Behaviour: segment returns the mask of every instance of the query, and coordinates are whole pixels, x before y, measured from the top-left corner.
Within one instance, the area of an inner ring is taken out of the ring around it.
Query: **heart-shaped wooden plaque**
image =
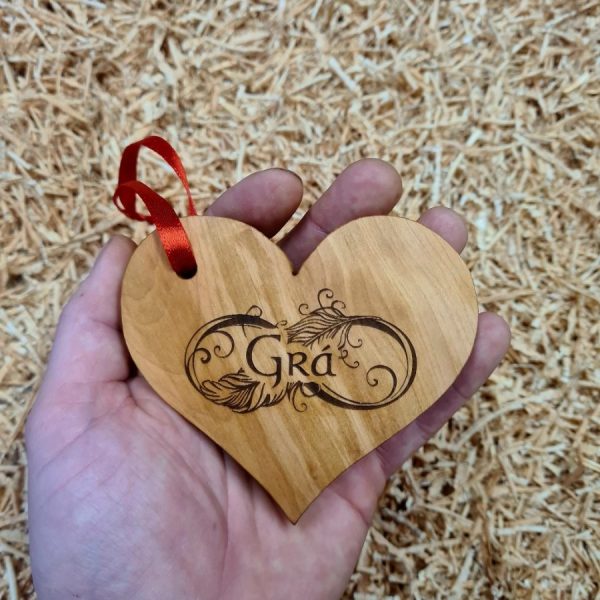
[[[132,256],[123,281],[122,300],[123,329],[128,348],[141,373],[161,397],[238,461],[267,491],[294,523],[320,492],[344,470],[392,436],[429,407],[449,388],[470,354],[476,333],[478,309],[475,291],[467,268],[456,252],[439,236],[417,223],[397,217],[366,217],[339,228],[320,244],[295,276],[284,253],[263,235],[243,223],[216,217],[189,217],[182,220],[199,267],[191,279],[182,279],[171,269],[156,232],[143,241]]]

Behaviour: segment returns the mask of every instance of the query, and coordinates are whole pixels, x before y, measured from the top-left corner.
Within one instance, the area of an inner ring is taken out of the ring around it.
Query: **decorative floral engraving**
[[[285,320],[274,323],[263,318],[261,309],[254,305],[244,314],[227,315],[206,323],[194,333],[185,351],[185,371],[192,385],[207,400],[242,414],[277,404],[287,397],[296,411],[305,411],[308,406],[306,399],[316,398],[342,408],[359,409],[372,409],[389,405],[404,395],[416,376],[417,360],[413,344],[402,330],[381,318],[373,316],[348,316],[343,311],[347,308],[343,302],[335,299],[332,291],[326,288],[319,291],[317,299],[318,306],[311,311],[307,303],[299,306],[300,319],[290,327]],[[376,330],[391,340],[397,350],[393,365],[377,363],[364,369],[364,380],[371,389],[373,398],[362,399],[350,398],[336,391],[332,385],[338,375],[337,368],[357,370],[361,367],[363,339],[357,335],[361,328]],[[236,347],[236,343],[243,344],[244,363],[234,372],[226,372],[215,380],[201,378],[211,361],[229,359]]]

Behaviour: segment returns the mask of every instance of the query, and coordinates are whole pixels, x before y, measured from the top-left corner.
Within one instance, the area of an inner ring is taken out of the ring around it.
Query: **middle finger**
[[[281,247],[286,252],[296,272],[308,256],[325,237],[335,229],[356,218],[372,215],[384,215],[389,213],[400,197],[402,190],[401,178],[393,166],[386,162],[376,159],[363,159],[349,166],[338,176],[331,186],[311,208],[296,227],[282,240]]]

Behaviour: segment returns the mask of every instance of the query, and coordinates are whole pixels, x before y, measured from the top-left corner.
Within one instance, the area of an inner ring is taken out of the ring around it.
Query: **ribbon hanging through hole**
[[[195,216],[196,212],[185,170],[177,153],[167,141],[158,136],[149,136],[126,147],[123,152],[119,169],[118,185],[113,196],[113,202],[118,209],[132,219],[147,222],[155,225],[162,245],[172,268],[181,278],[191,278],[197,271],[197,265],[190,241],[180,219],[169,202],[145,184],[137,180],[137,162],[140,149],[145,146],[158,154],[174,171],[184,186],[188,200],[188,216]],[[135,208],[136,196],[140,197],[148,211],[147,215],[139,213]]]

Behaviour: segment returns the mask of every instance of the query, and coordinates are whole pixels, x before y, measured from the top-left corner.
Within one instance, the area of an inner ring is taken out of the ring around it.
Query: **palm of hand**
[[[103,251],[90,275],[63,313],[46,375],[27,426],[31,554],[35,584],[40,598],[282,598],[334,599],[342,593],[354,566],[385,479],[453,414],[487,377],[506,350],[508,333],[504,322],[492,315],[481,315],[474,353],[453,387],[434,406],[396,436],[348,470],[321,494],[296,526],[291,525],[259,485],[215,445],[166,405],[139,376],[130,373],[130,363],[120,330],[119,300],[120,280],[134,245],[123,238],[116,238]],[[346,170],[312,209],[310,214],[281,244],[297,266],[329,231],[356,216],[388,213],[400,193],[400,178],[390,166],[378,161],[360,161]],[[272,236],[285,222],[301,200],[301,183],[291,174],[281,170],[269,170],[249,177],[218,199],[208,212],[245,221]],[[421,219],[460,251],[466,240],[463,223],[446,209],[433,209]]]

